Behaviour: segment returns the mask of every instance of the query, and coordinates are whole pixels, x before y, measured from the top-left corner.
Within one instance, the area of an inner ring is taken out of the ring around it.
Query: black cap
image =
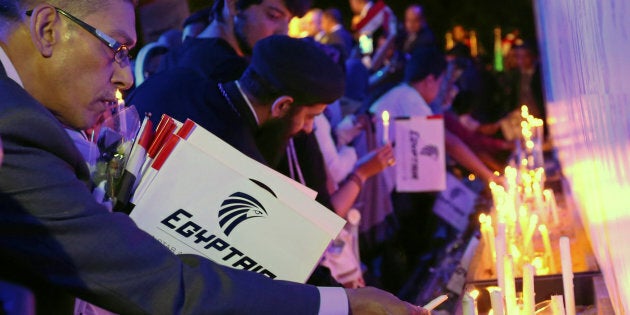
[[[251,61],[250,68],[282,94],[292,96],[298,105],[326,104],[331,103],[343,96],[345,85],[345,76],[341,67],[315,45],[309,42],[282,35],[274,35],[258,41],[254,48]]]

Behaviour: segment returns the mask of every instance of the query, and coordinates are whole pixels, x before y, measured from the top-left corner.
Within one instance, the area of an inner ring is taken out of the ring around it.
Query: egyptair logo
[[[218,213],[220,227],[222,228],[226,236],[229,236],[233,229],[241,223],[249,219],[259,217],[265,217],[268,215],[266,210],[262,204],[253,197],[242,192],[236,192],[228,197],[222,204]]]
[[[426,145],[421,149],[420,154],[423,155],[430,157],[431,157],[435,160],[439,159],[438,158],[438,154],[439,154],[437,146],[433,145]]]

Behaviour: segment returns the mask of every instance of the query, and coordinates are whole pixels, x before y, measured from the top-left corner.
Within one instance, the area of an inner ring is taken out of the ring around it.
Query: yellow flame
[[[388,124],[389,122],[390,116],[388,111],[386,110],[382,112],[382,120],[384,124]]]
[[[117,89],[115,96],[118,101],[122,101],[122,94],[119,89],[118,91]]]
[[[474,299],[472,300],[476,300],[479,296],[480,294],[479,290],[475,289],[471,291],[470,290],[469,295]]]

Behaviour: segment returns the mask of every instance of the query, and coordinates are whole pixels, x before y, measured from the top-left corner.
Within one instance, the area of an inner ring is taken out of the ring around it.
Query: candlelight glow
[[[388,111],[386,109],[384,112],[383,110],[381,117],[382,115],[382,120],[384,125],[387,126],[389,123],[390,116]]]
[[[479,290],[475,289],[471,291],[470,290],[469,295],[474,299],[472,300],[476,300],[479,296],[480,294]]]
[[[119,102],[122,101],[122,94],[119,89],[118,91],[117,89],[115,96],[116,98]]]
[[[527,118],[529,115],[528,107],[526,105],[522,105],[521,108],[521,117],[523,118]]]

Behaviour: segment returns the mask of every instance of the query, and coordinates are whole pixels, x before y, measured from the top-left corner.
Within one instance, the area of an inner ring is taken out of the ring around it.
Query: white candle
[[[500,288],[496,287],[488,287],[487,290],[489,291],[491,303],[492,310],[493,314],[500,315],[504,315],[503,294]]]
[[[545,197],[545,201],[547,204],[548,211],[551,213],[554,225],[556,225],[560,223],[559,217],[556,200],[555,199],[555,195],[552,189],[546,189],[542,192]]]
[[[492,262],[493,264],[496,260],[495,238],[495,236],[494,229],[492,223],[492,217],[487,215],[486,220],[486,229],[488,236],[490,248],[492,258]]]
[[[564,294],[565,305],[566,315],[575,315],[576,311],[575,309],[574,288],[573,279],[572,262],[570,245],[570,241],[568,237],[565,236],[561,237],[559,242],[560,244],[561,263],[562,269],[562,275]]]
[[[561,295],[555,295],[551,296],[551,302],[552,314],[555,315],[565,315],[565,312],[563,304],[563,296]]]
[[[550,238],[548,230],[546,226],[547,225],[541,224],[538,228],[543,240],[544,247],[545,251],[545,255],[546,259],[544,259],[548,262],[549,272],[551,273],[555,273],[557,269],[556,269],[554,257],[551,246]]]
[[[535,214],[533,214],[530,219],[528,228],[524,236],[525,237],[525,241],[523,251],[528,255],[532,255],[533,253],[533,237],[535,232],[538,225],[539,217]]]
[[[516,298],[515,283],[513,262],[511,254],[504,257],[504,261],[505,295],[504,293],[507,314],[518,314],[518,308],[516,302]]]
[[[119,127],[123,135],[128,133],[126,119],[122,116],[122,112],[125,107],[125,103],[121,93],[119,89],[116,92],[117,106],[116,111],[118,115],[118,119],[120,123]],[[129,139],[124,139],[127,140]]]
[[[389,118],[390,120],[389,112],[385,110],[386,111],[383,111],[381,116],[383,125],[383,140],[382,138],[383,144],[385,144],[389,143]]]
[[[474,299],[469,293],[465,293],[462,299],[462,307],[463,315],[476,315],[475,303]]]
[[[483,244],[483,253],[488,264],[494,264],[494,255],[495,255],[493,246],[494,240],[491,234],[492,230],[492,226],[490,225],[488,221],[492,222],[491,221],[491,217],[486,215],[487,214],[483,213],[479,215],[480,228]]]
[[[496,251],[496,272],[498,283],[498,285],[502,292],[505,292],[504,264],[504,259],[506,252],[506,230],[505,223],[499,222],[497,225],[497,235],[495,239]]]
[[[523,314],[534,314],[535,308],[535,301],[534,280],[535,268],[530,264],[525,264],[523,267]]]
[[[441,295],[431,301],[422,307],[428,311],[431,311],[440,305],[448,299],[448,295]]]

